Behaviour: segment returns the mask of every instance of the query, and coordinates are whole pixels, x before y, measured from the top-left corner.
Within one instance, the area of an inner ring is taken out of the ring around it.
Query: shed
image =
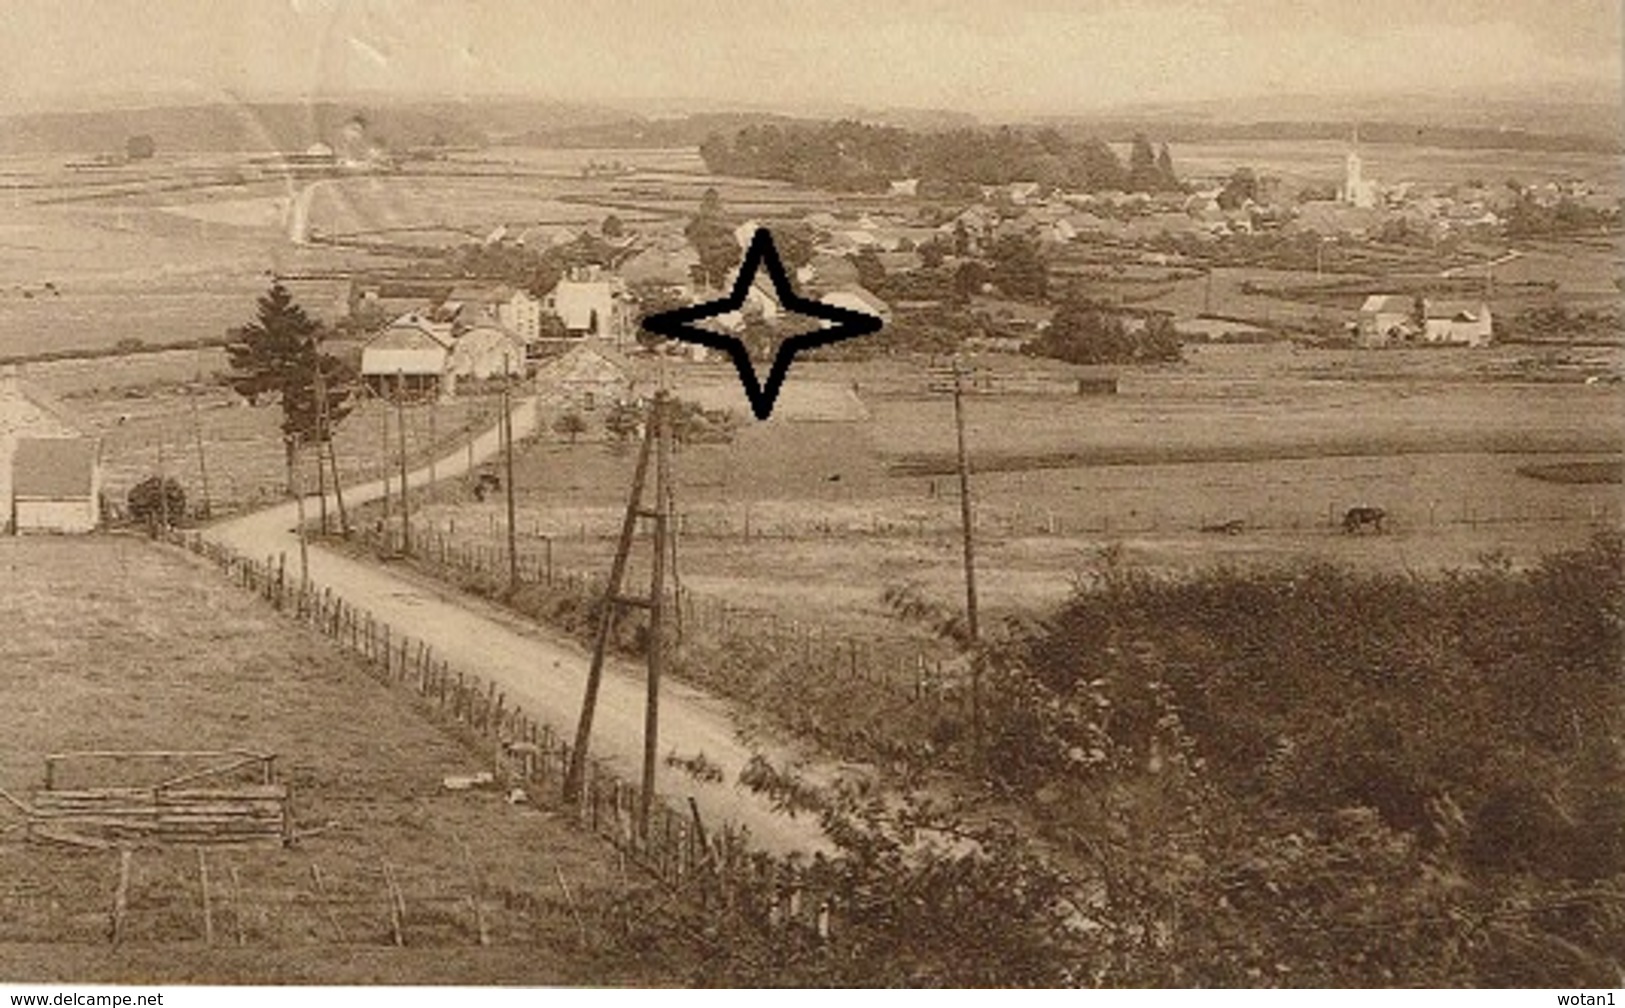
[[[10,531],[14,529],[14,490],[13,486],[14,456],[20,441],[24,439],[57,438],[74,438],[80,435],[67,413],[52,397],[22,378],[16,366],[0,367],[0,530]]]
[[[15,529],[18,533],[33,532],[84,533],[92,531],[99,525],[101,484],[100,441],[87,437],[61,437],[43,438],[19,437],[12,461],[12,505]]]

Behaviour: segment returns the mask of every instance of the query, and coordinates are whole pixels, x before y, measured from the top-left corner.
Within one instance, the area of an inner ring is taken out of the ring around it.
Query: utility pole
[[[649,600],[626,597],[621,591],[638,519],[659,514],[659,507],[652,512],[643,506],[643,494],[651,453],[656,441],[660,410],[658,399],[648,420],[635,464],[629,498],[607,584],[574,745],[564,785],[564,794],[567,801],[578,802],[582,795],[586,763],[604,661],[619,609],[623,605],[649,607],[653,618],[653,605],[663,592],[663,585],[654,585]],[[656,654],[655,635],[651,633],[650,656]]]
[[[654,521],[652,573],[649,600],[648,668],[640,813],[640,831],[644,837],[648,836],[654,791],[659,739],[659,693],[665,662],[666,645],[664,632],[665,572],[669,516],[671,432],[668,414],[670,402],[663,390],[655,396],[653,411],[654,433],[656,441],[656,502]]]
[[[509,383],[505,380],[502,387],[501,398],[502,414],[499,422],[505,462],[504,485],[505,483],[507,538],[509,569],[509,593],[516,591],[519,585],[515,504],[514,471],[514,445],[511,414],[510,389]]]
[[[400,501],[402,537],[402,552],[407,555],[411,555],[411,533],[408,482],[407,437],[404,408],[404,376],[398,370],[395,401],[399,444]]]
[[[303,458],[303,439],[295,433],[292,440],[294,461],[293,474],[293,492],[296,500],[297,520],[297,534],[299,547],[300,569],[300,594],[302,599],[308,589],[308,554],[305,501],[304,497],[302,468]]]
[[[326,537],[329,532],[328,512],[326,494],[325,448],[327,435],[326,424],[325,399],[321,371],[319,344],[316,350],[313,383],[317,401],[317,417],[315,437],[317,452],[316,460],[319,520],[322,537]]]
[[[200,414],[197,399],[198,390],[202,383],[201,368],[201,358],[202,342],[200,338],[195,345],[194,359],[195,365],[194,387],[191,399],[191,409],[194,438],[198,461],[201,490],[201,515],[206,519],[212,512],[206,457]]]
[[[167,483],[163,436],[160,431],[157,442],[157,460],[160,512],[162,527],[166,532],[170,527],[171,521]]]
[[[335,501],[337,505],[341,536],[348,538],[350,532],[340,479],[336,461],[336,453],[333,446],[325,375],[319,357],[315,378],[319,417],[319,436],[318,473],[322,471],[321,467],[323,462],[322,451],[325,450],[325,459],[330,470]],[[323,530],[325,535],[327,527],[325,516],[325,492],[324,505]]]
[[[378,456],[381,469],[383,487],[382,510],[382,520],[386,529],[391,515],[390,495],[390,466],[389,405],[386,395],[381,394],[377,397],[381,405],[380,416],[380,450]],[[380,390],[387,390],[387,379],[380,376],[378,380]]]
[[[982,660],[980,643],[978,605],[975,570],[973,512],[970,484],[970,468],[967,450],[963,406],[963,385],[964,371],[961,360],[956,357],[953,363],[954,372],[953,395],[957,450],[957,465],[960,495],[966,610],[967,637],[972,656],[972,714],[974,746],[979,755],[982,747],[982,715],[981,690]]]

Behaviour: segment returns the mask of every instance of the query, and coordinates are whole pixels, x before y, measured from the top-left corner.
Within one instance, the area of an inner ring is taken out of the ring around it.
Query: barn
[[[12,460],[12,509],[14,530],[19,534],[35,532],[82,533],[94,531],[100,520],[101,466],[99,440],[88,437],[19,438]]]
[[[65,411],[52,398],[22,378],[15,366],[0,370],[0,528],[9,533],[20,530],[89,531],[98,525],[101,478],[99,444],[95,439],[82,437]]]

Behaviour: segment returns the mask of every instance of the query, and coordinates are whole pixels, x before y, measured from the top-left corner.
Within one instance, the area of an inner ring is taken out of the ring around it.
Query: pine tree
[[[237,330],[227,348],[231,387],[255,405],[264,397],[276,396],[280,401],[283,417],[281,423],[290,488],[296,444],[330,441],[334,427],[353,410],[354,371],[341,360],[319,350],[323,327],[309,317],[279,282],[258,299],[257,320]],[[324,387],[318,388],[318,368]],[[321,402],[325,396],[325,419]]]
[[[1136,133],[1132,144],[1129,167],[1129,190],[1139,192],[1153,192],[1162,188],[1155,154],[1147,138],[1141,133]]]
[[[1169,149],[1166,143],[1162,143],[1158,152],[1156,162],[1156,168],[1160,183],[1160,188],[1167,190],[1176,190],[1180,188],[1180,184],[1174,170]]]

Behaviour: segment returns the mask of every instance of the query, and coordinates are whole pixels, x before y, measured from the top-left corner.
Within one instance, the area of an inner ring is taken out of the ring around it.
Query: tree
[[[991,252],[993,281],[1007,297],[1041,299],[1046,295],[1048,287],[1047,266],[1035,242],[1023,236],[1007,235],[996,240]]]
[[[156,155],[156,142],[150,135],[141,134],[129,137],[126,142],[126,158],[130,161],[137,161],[150,159]]]
[[[1180,188],[1180,184],[1174,170],[1168,145],[1163,142],[1158,152],[1156,166],[1159,178],[1160,188],[1166,190],[1176,190]]]
[[[571,445],[576,444],[578,437],[587,431],[587,425],[585,420],[579,412],[571,411],[558,416],[553,424],[553,430],[560,435],[568,438]]]
[[[722,287],[729,276],[742,260],[743,254],[730,223],[724,217],[720,197],[714,188],[708,188],[703,195],[698,213],[685,228],[685,235],[700,259],[700,268],[707,283],[715,287]]]
[[[601,234],[605,239],[614,240],[624,237],[625,227],[623,221],[616,214],[611,214],[605,217],[601,225]]]
[[[131,520],[153,526],[166,519],[172,523],[185,514],[186,495],[180,483],[172,478],[152,475],[132,486],[126,496],[126,509]]]
[[[1129,170],[1129,187],[1130,191],[1149,192],[1159,191],[1163,188],[1156,162],[1156,156],[1146,136],[1142,133],[1136,133],[1133,138],[1131,150]]]
[[[1234,171],[1217,197],[1217,201],[1221,209],[1230,210],[1238,209],[1249,200],[1257,201],[1258,185],[1256,173],[1251,168],[1241,167]]]
[[[290,493],[293,482],[293,468],[297,445],[329,442],[334,428],[354,409],[355,372],[339,358],[320,352],[321,324],[309,317],[280,283],[274,283],[268,292],[259,298],[257,320],[236,330],[226,348],[231,371],[228,380],[232,388],[256,406],[262,397],[275,397],[282,407],[282,428]]]

